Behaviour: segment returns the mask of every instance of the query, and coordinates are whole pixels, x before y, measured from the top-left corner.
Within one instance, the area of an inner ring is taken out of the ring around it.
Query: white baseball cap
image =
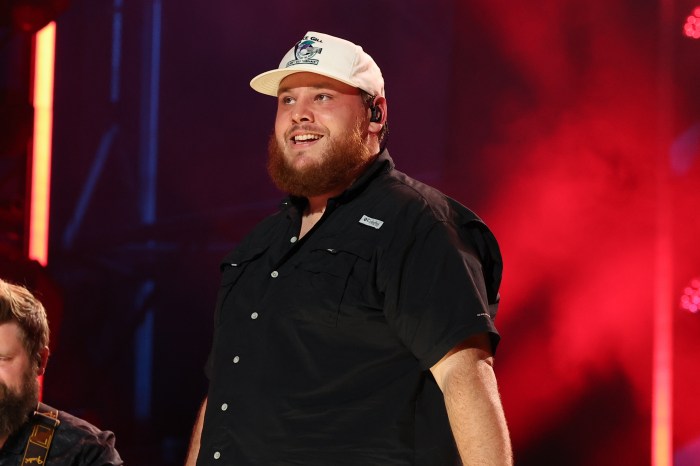
[[[280,63],[278,68],[258,75],[251,80],[250,84],[252,88],[260,93],[276,97],[280,82],[289,75],[300,72],[310,72],[329,77],[365,91],[374,96],[385,96],[384,81],[380,69],[373,59],[359,46],[349,41],[326,34],[310,31],[293,47],[289,50]]]

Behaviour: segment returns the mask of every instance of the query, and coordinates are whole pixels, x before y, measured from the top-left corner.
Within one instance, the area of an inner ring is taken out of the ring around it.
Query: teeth
[[[298,135],[293,138],[295,142],[300,142],[312,140],[316,140],[321,139],[319,135],[308,134],[304,134],[302,135]]]

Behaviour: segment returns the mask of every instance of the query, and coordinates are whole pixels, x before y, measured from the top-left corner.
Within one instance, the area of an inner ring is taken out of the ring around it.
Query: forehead
[[[326,89],[349,95],[360,95],[359,89],[337,80],[317,74],[308,72],[299,72],[285,77],[280,83],[278,90],[278,95],[287,92],[302,88]]]
[[[22,331],[17,322],[11,321],[0,324],[0,352],[16,352],[24,349],[22,342]]]

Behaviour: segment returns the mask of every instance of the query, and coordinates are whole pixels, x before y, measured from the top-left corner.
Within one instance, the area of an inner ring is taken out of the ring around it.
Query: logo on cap
[[[317,65],[320,61],[317,59],[313,59],[314,56],[322,52],[322,47],[314,47],[315,42],[312,40],[302,40],[295,45],[294,53],[296,60],[287,61],[286,67],[288,67],[300,64],[308,64]]]

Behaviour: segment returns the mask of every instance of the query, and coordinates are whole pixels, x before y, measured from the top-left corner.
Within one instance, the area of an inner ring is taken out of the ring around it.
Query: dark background
[[[282,195],[269,183],[264,167],[267,139],[274,121],[275,101],[248,88],[252,76],[276,67],[284,53],[308,31],[326,32],[361,44],[383,69],[389,106],[390,151],[400,170],[439,188],[480,213],[499,238],[506,262],[498,325],[503,337],[496,366],[518,465],[558,465],[651,464],[653,328],[659,286],[658,261],[671,260],[675,331],[674,449],[677,465],[700,463],[697,387],[699,316],[677,309],[681,292],[700,271],[698,204],[700,122],[700,42],[682,36],[683,23],[696,5],[692,1],[554,0],[517,5],[501,0],[389,0],[324,3],[134,0],[11,1],[2,13],[2,145],[3,275],[37,290],[47,302],[52,321],[52,356],[45,382],[44,400],[116,432],[120,452],[128,465],[181,465],[195,414],[207,388],[202,368],[209,349],[219,261],[257,221],[274,211]],[[48,18],[57,20],[57,36],[49,265],[45,269],[20,259],[25,235],[26,143],[31,137],[31,106],[26,103],[33,31]],[[669,212],[672,250],[659,256],[659,212]],[[24,6],[24,30],[14,14]]]

